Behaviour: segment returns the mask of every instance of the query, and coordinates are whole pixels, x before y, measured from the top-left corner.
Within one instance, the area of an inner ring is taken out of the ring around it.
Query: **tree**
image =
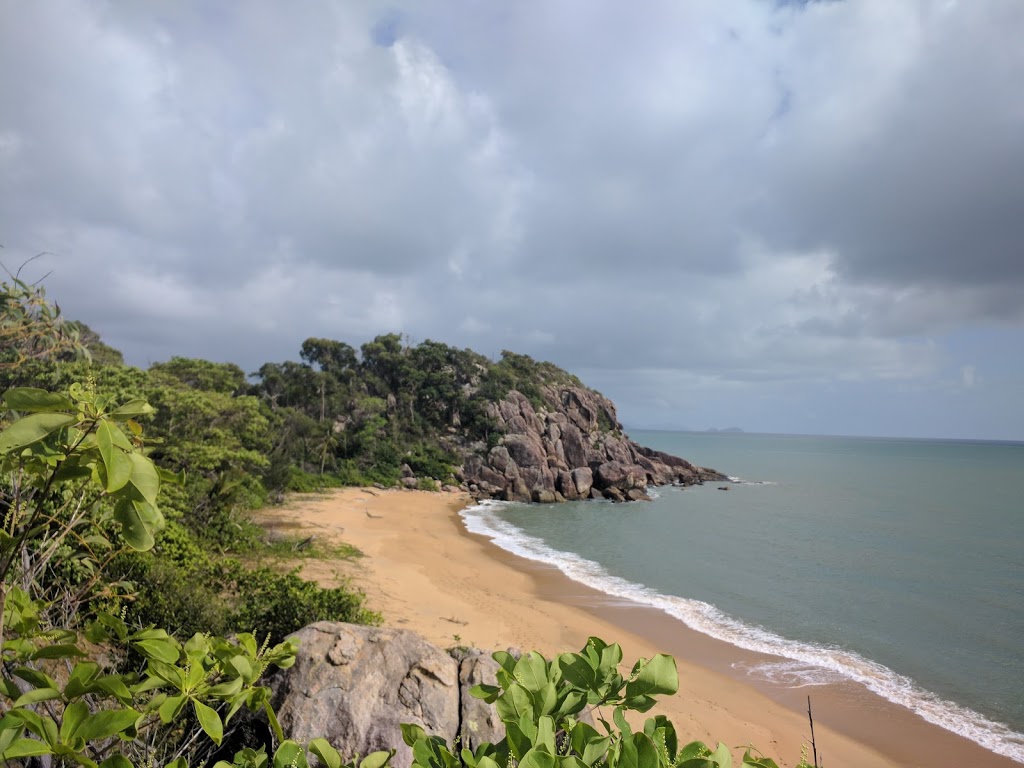
[[[0,282],[0,369],[16,369],[29,361],[49,358],[60,355],[87,356],[87,351],[80,341],[78,329],[72,324],[65,322],[59,306],[48,301],[43,288],[37,284],[30,284],[20,279],[19,272],[15,274],[8,273],[9,281]]]

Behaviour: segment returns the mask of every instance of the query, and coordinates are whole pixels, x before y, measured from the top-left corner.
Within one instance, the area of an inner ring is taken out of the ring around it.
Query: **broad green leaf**
[[[471,688],[469,692],[472,697],[481,699],[488,703],[493,703],[496,698],[501,694],[502,690],[499,686],[495,686],[486,684],[480,684]]]
[[[154,546],[155,540],[150,528],[143,520],[135,506],[129,499],[121,498],[114,507],[114,518],[122,525],[122,534],[126,542],[134,549],[140,551],[147,551]]]
[[[212,697],[224,699],[234,695],[240,692],[244,685],[244,681],[240,677],[236,677],[213,686],[208,689],[207,694]]]
[[[41,688],[30,690],[22,695],[13,703],[13,707],[17,708],[27,706],[41,702],[60,698],[61,692],[55,688]]]
[[[109,416],[118,419],[128,419],[151,414],[156,411],[150,404],[141,399],[133,399],[123,404],[109,413]]]
[[[127,484],[133,473],[133,464],[128,454],[117,443],[115,433],[120,436],[122,441],[127,442],[120,430],[106,421],[101,421],[96,430],[97,443],[106,472],[106,488],[107,493],[113,493],[121,489]]]
[[[596,671],[585,656],[569,653],[564,653],[559,657],[558,662],[564,679],[573,685],[588,691],[595,687],[597,683]]]
[[[514,755],[516,759],[520,759],[532,748],[533,744],[532,740],[523,730],[517,722],[509,721],[506,724],[506,737],[510,751]]]
[[[176,696],[168,696],[159,707],[158,713],[162,722],[168,724],[177,718],[186,701],[185,695],[178,695]]]
[[[34,739],[22,738],[14,741],[0,756],[0,760],[8,760],[45,755],[51,753],[52,749],[45,743]]]
[[[133,763],[121,754],[115,754],[102,761],[99,766],[99,768],[134,768]]]
[[[154,638],[151,640],[136,640],[131,643],[148,658],[155,658],[160,662],[167,664],[176,664],[179,656],[177,641],[169,637],[167,638]]]
[[[607,751],[611,741],[609,737],[602,737],[594,738],[587,742],[582,752],[582,761],[588,765],[593,765],[599,760],[603,758]]]
[[[55,659],[75,657],[84,657],[88,655],[74,644],[57,644],[44,646],[31,655],[32,660],[41,659]]]
[[[67,743],[75,733],[75,732],[89,715],[88,705],[84,702],[80,701],[76,701],[65,708],[63,719],[60,730],[61,740]]]
[[[236,655],[230,659],[230,664],[239,674],[246,683],[251,682],[255,679],[255,674],[252,666],[248,659],[241,655]]]
[[[519,764],[519,768],[555,768],[557,760],[555,756],[541,747],[535,747],[525,754]]]
[[[492,654],[492,657],[500,666],[504,670],[509,674],[512,674],[515,668],[517,661],[514,656],[505,651],[497,651]]]
[[[732,757],[729,748],[723,743],[719,742],[717,747],[710,757],[710,758],[718,763],[719,768],[731,768],[732,764]]]
[[[624,736],[628,737],[632,735],[632,731],[628,723],[625,718],[623,707],[619,706],[613,710],[613,720]]]
[[[712,753],[706,744],[700,741],[693,741],[683,746],[679,753],[679,759],[685,760],[700,758]]]
[[[275,753],[273,759],[273,768],[306,768],[307,764],[305,752],[300,745],[291,740],[285,740],[278,748]]]
[[[659,768],[659,757],[656,745],[648,736],[642,733],[637,733],[633,735],[633,743],[636,749],[637,755],[638,768]]]
[[[36,413],[24,417],[16,421],[0,433],[0,454],[23,448],[41,440],[53,432],[77,422],[77,417],[60,413]]]
[[[77,730],[75,735],[88,742],[107,738],[133,727],[140,714],[132,709],[126,708],[119,710],[107,710],[98,712],[89,716]]]
[[[160,483],[159,475],[152,461],[138,452],[133,452],[128,455],[133,464],[130,482],[137,489],[144,499],[156,506]]]
[[[555,709],[557,705],[558,697],[555,687],[552,683],[547,682],[532,694],[534,705],[534,711],[537,716],[550,715]]]
[[[220,717],[215,710],[199,701],[193,699],[192,702],[196,716],[203,731],[218,745],[221,743],[223,736],[223,725]]]
[[[554,720],[548,716],[541,716],[537,723],[537,735],[534,743],[539,746],[545,746],[554,755],[556,751],[555,738],[555,727]]]
[[[369,754],[359,763],[359,768],[382,768],[387,765],[393,753],[389,751],[377,751]]]
[[[504,722],[517,721],[524,716],[533,719],[533,709],[532,698],[527,690],[518,683],[512,683],[504,694],[496,700],[495,707],[499,716]]]
[[[776,762],[769,758],[760,755],[754,756],[748,748],[743,757],[742,766],[752,768],[779,768]]]
[[[638,670],[626,686],[626,696],[630,697],[663,694],[671,695],[677,692],[679,685],[678,673],[674,658],[664,654],[658,654],[651,659]]]
[[[340,768],[342,761],[340,753],[324,738],[315,738],[309,742],[308,749],[319,758],[320,762],[327,768]]]
[[[558,705],[554,715],[558,718],[577,714],[585,708],[587,701],[586,695],[578,691],[571,690],[564,693],[561,701]]]
[[[535,692],[548,683],[547,665],[543,656],[535,651],[522,655],[515,667],[513,674],[517,681],[529,691]]]
[[[70,411],[75,409],[74,403],[65,395],[31,387],[13,388],[4,393],[3,397],[8,409],[18,411],[36,413]]]
[[[13,669],[12,675],[29,683],[36,688],[57,688],[58,684],[52,677],[38,670],[23,666]]]
[[[411,747],[419,740],[427,737],[422,727],[415,724],[403,723],[399,725],[403,739],[407,746]]]

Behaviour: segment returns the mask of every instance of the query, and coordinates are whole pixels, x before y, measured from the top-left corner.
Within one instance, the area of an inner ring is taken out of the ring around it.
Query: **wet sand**
[[[752,744],[784,766],[793,766],[810,738],[805,697],[811,694],[819,756],[829,768],[870,768],[886,766],[928,766],[932,768],[1019,768],[1020,764],[990,752],[925,720],[853,683],[793,688],[751,679],[733,665],[747,666],[771,658],[731,646],[696,632],[655,609],[615,599],[568,579],[556,569],[506,553],[482,537],[466,532],[458,513],[470,501],[466,495],[354,488],[335,490],[323,495],[294,497],[288,505],[259,513],[265,523],[346,542],[358,548],[366,557],[344,562],[305,561],[305,576],[330,584],[347,577],[367,594],[368,607],[382,613],[386,625],[412,629],[439,646],[472,645],[490,650],[512,647],[552,654],[581,648],[591,634],[622,644],[627,664],[662,651],[674,655],[680,670],[681,692],[661,700],[655,711],[669,715],[685,740],[722,741],[734,747]]]

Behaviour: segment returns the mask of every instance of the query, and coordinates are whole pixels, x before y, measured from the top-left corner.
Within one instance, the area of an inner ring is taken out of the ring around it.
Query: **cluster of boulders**
[[[684,485],[728,479],[717,471],[696,466],[683,459],[638,445],[624,435],[612,402],[596,392],[582,387],[547,387],[537,407],[519,391],[512,391],[501,401],[487,404],[487,416],[496,424],[496,433],[502,436],[487,452],[468,455],[458,475],[463,487],[478,497],[545,503],[582,499],[642,500],[647,498],[646,487],[671,484]]]
[[[269,679],[278,720],[289,737],[303,744],[316,737],[326,737],[343,755],[366,754],[373,751],[395,749],[393,768],[408,768],[412,761],[411,749],[401,740],[401,723],[419,724],[427,733],[443,737],[449,743],[474,750],[481,742],[497,743],[504,735],[504,728],[492,705],[470,696],[468,691],[479,683],[495,684],[496,661],[479,649],[442,650],[410,631],[320,621],[293,635],[300,643],[295,665]]]

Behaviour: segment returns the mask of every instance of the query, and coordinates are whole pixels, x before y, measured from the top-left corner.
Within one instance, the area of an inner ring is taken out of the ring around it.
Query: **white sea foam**
[[[784,662],[754,665],[744,671],[756,678],[794,687],[824,684],[844,679],[856,681],[889,701],[908,708],[927,721],[972,740],[985,748],[1024,764],[1024,735],[956,703],[944,700],[916,684],[913,680],[856,653],[837,647],[822,646],[790,640],[760,627],[746,624],[727,615],[711,604],[697,600],[662,594],[650,588],[610,574],[599,564],[574,554],[555,550],[539,539],[528,535],[496,514],[507,502],[486,501],[463,510],[462,517],[468,531],[486,536],[503,549],[522,557],[554,566],[571,579],[611,596],[651,606],[677,619],[692,629],[741,648],[784,658]]]
[[[736,484],[751,485],[764,485],[773,486],[778,485],[778,481],[762,480],[747,480],[737,476],[727,476],[728,480]]]

